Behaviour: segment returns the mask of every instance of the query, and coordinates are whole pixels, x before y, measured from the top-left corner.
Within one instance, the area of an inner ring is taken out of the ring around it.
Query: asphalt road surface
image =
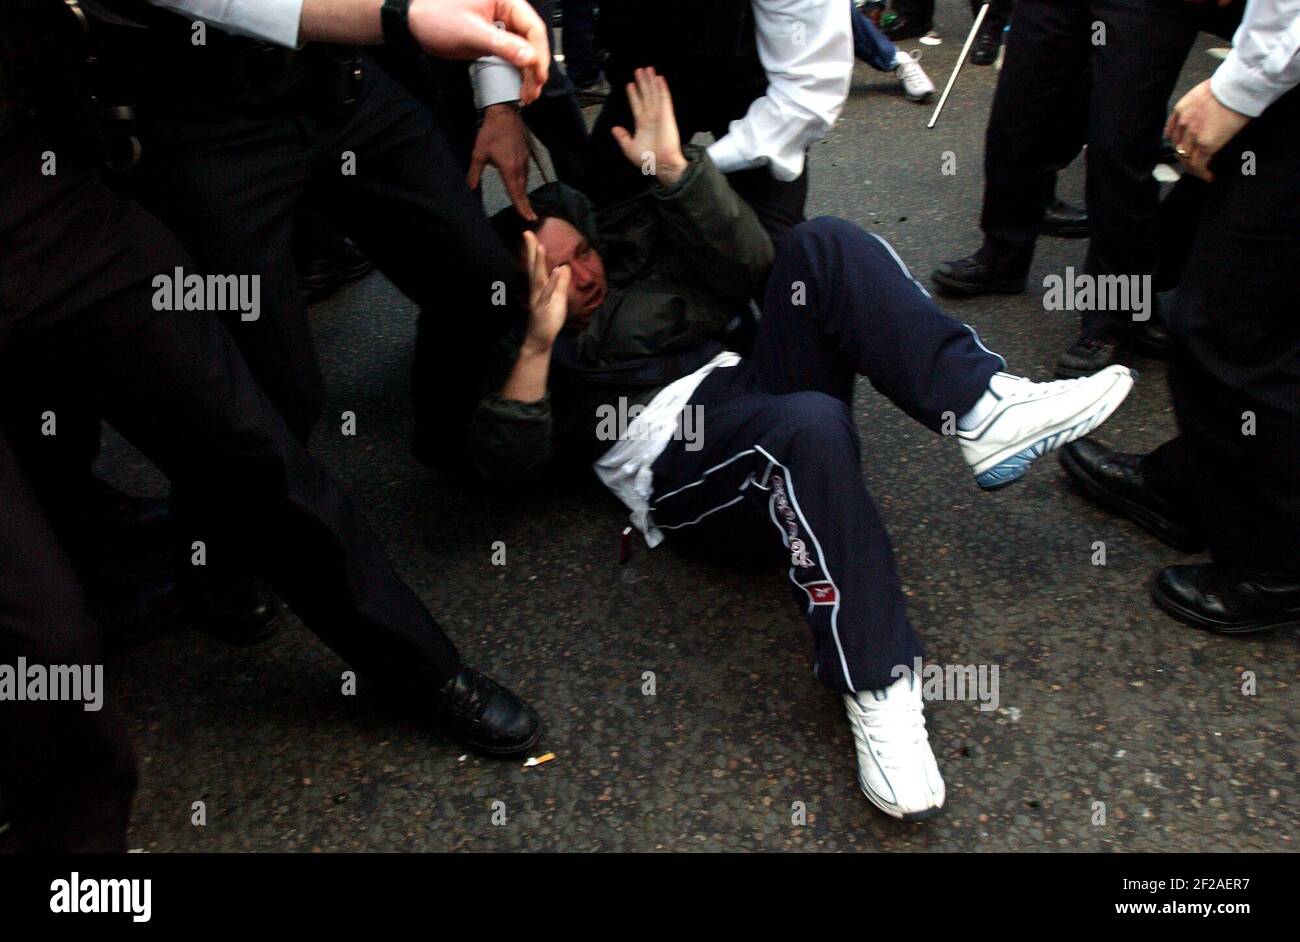
[[[184,625],[110,662],[108,681],[130,723],[142,774],[128,844],[144,851],[257,850],[1289,850],[1300,832],[1296,774],[1300,712],[1295,631],[1245,641],[1220,638],[1177,625],[1150,604],[1146,583],[1160,566],[1193,560],[1094,508],[1071,490],[1054,458],[1041,461],[1023,483],[993,495],[978,490],[954,443],[936,438],[862,383],[856,404],[865,478],[890,529],[913,620],[937,663],[999,667],[998,709],[982,711],[977,699],[928,705],[929,732],[949,791],[943,815],[922,825],[897,822],[874,810],[857,789],[852,742],[839,699],[811,678],[808,635],[782,573],[744,574],[685,562],[666,547],[617,562],[622,508],[594,486],[542,500],[499,496],[417,465],[409,456],[408,374],[414,333],[414,307],[377,273],[313,309],[329,403],[313,449],[348,484],[406,579],[451,631],[466,658],[533,701],[547,723],[543,748],[557,758],[537,767],[474,757],[419,721],[390,714],[371,695],[341,696],[342,663],[294,618],[268,643],[235,649]],[[977,245],[983,134],[996,71],[967,66],[936,130],[924,128],[932,108],[905,101],[893,78],[859,65],[841,123],[812,153],[810,215],[839,214],[887,238],[923,282],[936,261],[965,254]],[[1025,296],[948,303],[1021,373],[1045,380],[1076,329],[1072,314],[1044,311],[1042,277],[1083,263],[1085,241],[1042,240]],[[1143,451],[1171,436],[1175,426],[1162,363],[1139,358],[1139,385],[1100,437]],[[970,22],[961,4],[940,9],[941,46],[925,48],[924,63],[941,89]],[[117,439],[101,461],[104,474],[136,490],[160,490],[161,479]],[[1208,37],[1190,57],[1178,94],[1212,71]],[[1061,176],[1061,195],[1082,202],[1082,160]],[[340,435],[341,411],[357,413],[357,436]],[[505,203],[494,178],[487,194],[490,209]],[[493,565],[494,542],[505,543],[506,565]],[[1256,693],[1243,693],[1244,671],[1254,672]],[[1093,565],[1097,540],[1105,543],[1105,565]],[[645,672],[654,672],[655,696],[644,695]],[[207,824],[191,823],[201,800]],[[940,172],[950,150],[957,172]]]

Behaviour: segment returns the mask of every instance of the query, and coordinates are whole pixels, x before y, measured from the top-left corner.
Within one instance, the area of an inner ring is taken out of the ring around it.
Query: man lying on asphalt
[[[1035,459],[1096,427],[1117,408],[1133,385],[1129,371],[1119,365],[1079,380],[1037,384],[1001,371],[1006,362],[983,346],[972,329],[944,315],[884,241],[843,220],[825,217],[795,226],[774,247],[752,211],[730,188],[703,150],[681,148],[667,84],[646,68],[629,88],[637,132],[613,131],[628,159],[656,175],[655,188],[595,214],[581,194],[552,183],[531,195],[538,221],[524,224],[510,209],[497,218],[501,229],[523,247],[532,285],[527,329],[509,340],[502,367],[504,383],[480,402],[471,429],[471,453],[479,473],[500,481],[525,476],[562,453],[594,459],[597,476],[626,504],[651,547],[666,537],[681,548],[735,563],[784,554],[797,603],[813,630],[815,674],[842,695],[856,742],[860,784],[869,800],[895,818],[924,819],[942,807],[945,789],[924,728],[920,680],[904,669],[924,652],[908,620],[886,532],[861,479],[859,448],[851,408],[855,377],[862,374],[904,411],[936,432],[954,433],[980,487],[993,490],[1021,478]],[[751,359],[723,349],[726,325],[766,279],[759,337]],[[636,416],[621,434],[608,433],[614,414]],[[692,419],[701,436],[684,434]]]

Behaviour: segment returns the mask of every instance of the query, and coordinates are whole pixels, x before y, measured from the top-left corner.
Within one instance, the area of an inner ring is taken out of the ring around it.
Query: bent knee
[[[852,256],[856,264],[870,264],[874,256],[886,261],[891,255],[891,250],[886,242],[850,221],[835,216],[819,216],[801,223],[790,230],[777,242],[777,260],[784,256],[808,259],[822,259],[835,254],[846,254]]]
[[[856,442],[856,430],[848,404],[833,396],[819,391],[801,391],[784,396],[780,406],[784,423],[791,432],[803,440],[812,440],[825,445]]]

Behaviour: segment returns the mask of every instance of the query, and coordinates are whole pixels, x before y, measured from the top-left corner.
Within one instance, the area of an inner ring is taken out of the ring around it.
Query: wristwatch
[[[410,31],[408,17],[411,0],[384,0],[381,10],[381,29],[386,44],[396,49],[418,53],[423,51]]]

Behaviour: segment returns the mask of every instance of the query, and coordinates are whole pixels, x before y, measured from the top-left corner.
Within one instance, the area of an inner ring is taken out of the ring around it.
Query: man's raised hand
[[[563,328],[567,318],[567,294],[572,270],[566,265],[559,266],[550,272],[545,249],[532,232],[524,232],[524,238],[530,283],[529,304],[529,322],[524,342],[525,349],[532,353],[549,353],[556,337]]]
[[[622,127],[614,127],[611,132],[628,160],[642,169],[643,173],[654,176],[664,185],[675,184],[688,165],[682,150],[679,132],[667,81],[652,68],[636,69],[634,74],[635,82],[627,84],[627,95],[637,128],[634,136]]]

